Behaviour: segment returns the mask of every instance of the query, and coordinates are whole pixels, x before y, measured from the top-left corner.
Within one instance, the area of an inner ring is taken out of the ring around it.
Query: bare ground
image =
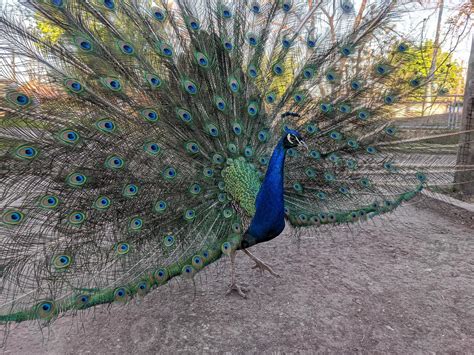
[[[252,269],[250,260],[239,251],[237,262],[239,280],[250,289],[246,300],[236,295],[226,296],[229,262],[225,259],[205,273],[196,277],[195,285],[190,281],[175,282],[151,293],[138,303],[134,301],[125,306],[100,307],[81,316],[62,318],[40,334],[37,324],[21,324],[11,329],[3,352],[10,354],[70,354],[212,352],[340,352],[417,353],[471,353],[474,349],[474,216],[434,201],[428,203],[432,208],[421,207],[421,200],[411,205],[406,205],[387,218],[378,218],[358,226],[340,226],[302,235],[299,241],[286,235],[254,248],[256,254],[273,265],[282,277],[277,279],[267,275],[262,276]]]

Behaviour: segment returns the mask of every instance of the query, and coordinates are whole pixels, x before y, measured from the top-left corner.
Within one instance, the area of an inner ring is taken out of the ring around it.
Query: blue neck
[[[284,213],[284,166],[286,151],[283,145],[283,139],[281,139],[274,150],[263,182],[258,193],[256,201],[256,212],[252,220],[249,228],[247,232],[256,243],[267,241],[276,237],[282,232],[285,226]]]

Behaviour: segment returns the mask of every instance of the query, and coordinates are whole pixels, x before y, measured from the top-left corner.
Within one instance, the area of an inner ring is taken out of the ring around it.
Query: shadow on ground
[[[8,354],[157,353],[229,351],[259,352],[266,351],[296,352],[300,351],[422,353],[439,351],[468,353],[474,348],[474,219],[462,213],[448,213],[442,207],[438,210],[419,208],[419,203],[407,205],[385,219],[376,219],[357,226],[340,226],[302,235],[299,242],[285,234],[270,242],[253,248],[257,255],[271,264],[283,276],[279,280],[252,270],[250,260],[240,252],[237,259],[239,280],[249,289],[247,301],[236,295],[225,296],[228,280],[228,261],[224,259],[209,271],[196,277],[195,285],[190,281],[181,281],[154,291],[138,303],[134,301],[125,306],[99,307],[93,311],[74,317],[67,316],[59,320],[41,334],[36,324],[21,324],[11,329],[4,351]]]

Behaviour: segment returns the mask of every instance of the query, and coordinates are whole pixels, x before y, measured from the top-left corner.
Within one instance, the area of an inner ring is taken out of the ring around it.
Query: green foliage
[[[432,94],[436,94],[440,89],[447,89],[451,94],[463,88],[464,80],[462,74],[462,67],[457,61],[453,59],[452,54],[444,51],[440,47],[436,57],[436,67],[434,73],[434,78],[430,87],[433,89]],[[429,75],[434,51],[434,46],[433,41],[429,40],[423,44],[421,48],[410,48],[405,54],[398,54],[406,57],[404,63],[395,71],[394,76],[409,81],[414,78],[418,77],[425,78]],[[424,95],[424,87],[420,87],[415,94]]]
[[[277,95],[277,97],[281,97],[288,89],[292,85],[295,76],[294,72],[295,72],[296,65],[294,62],[293,58],[289,56],[285,58],[283,65],[284,65],[284,71],[283,75],[273,77],[270,87],[269,91],[275,92]]]
[[[258,88],[264,92],[270,93],[271,92],[275,93],[277,98],[281,98],[287,91],[293,83],[295,76],[295,71],[297,66],[292,57],[286,57],[282,63],[283,70],[283,74],[278,76],[273,74],[271,69],[273,62],[266,56],[264,56],[260,65],[259,70],[260,73],[267,73],[268,75],[265,80],[261,80],[257,81]]]
[[[53,43],[57,43],[64,31],[64,30],[50,22],[51,21],[44,20],[41,20],[37,21],[37,26],[42,35],[44,40]]]

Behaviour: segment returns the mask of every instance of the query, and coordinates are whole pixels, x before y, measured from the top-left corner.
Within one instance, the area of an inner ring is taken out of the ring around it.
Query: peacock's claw
[[[242,287],[236,283],[235,282],[230,284],[228,289],[226,293],[226,295],[228,295],[232,293],[232,291],[236,291],[242,298],[246,299],[247,297],[245,293],[245,292],[249,291],[246,288]]]
[[[271,267],[260,261],[256,261],[256,264],[251,268],[253,269],[257,269],[257,267],[262,274],[265,272],[263,271],[267,271],[273,276],[279,278],[281,277],[278,273],[274,272]]]

